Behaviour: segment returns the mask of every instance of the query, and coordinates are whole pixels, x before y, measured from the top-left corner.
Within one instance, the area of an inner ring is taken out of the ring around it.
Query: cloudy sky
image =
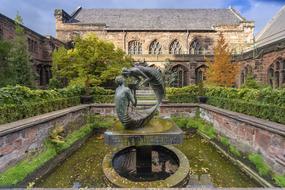
[[[84,8],[227,8],[231,6],[235,8],[245,17],[249,20],[255,21],[256,29],[256,33],[260,31],[271,18],[279,11],[281,7],[285,5],[285,0],[0,0],[0,13],[14,19],[18,10],[24,21],[24,25],[43,35],[55,35],[55,21],[53,13],[56,8],[63,9],[69,13],[73,12],[78,6],[82,6]]]

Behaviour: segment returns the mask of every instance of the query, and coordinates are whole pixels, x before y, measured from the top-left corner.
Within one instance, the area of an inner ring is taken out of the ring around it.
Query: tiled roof
[[[285,38],[285,7],[284,5],[281,9],[272,19],[258,35],[257,34],[256,41],[256,46],[259,47],[275,42]]]
[[[86,9],[82,8],[75,13],[72,18],[69,22],[73,23],[84,24],[106,24],[108,30],[213,30],[213,26],[222,25],[233,25],[238,24],[242,21],[245,21],[245,19],[239,15],[236,11],[231,8],[227,9]]]

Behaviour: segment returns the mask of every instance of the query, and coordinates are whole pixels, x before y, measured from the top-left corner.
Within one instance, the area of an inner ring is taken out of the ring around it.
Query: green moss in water
[[[190,171],[192,175],[197,175],[199,176],[203,174],[208,174],[210,177],[214,186],[217,187],[244,187],[242,188],[251,187],[261,187],[258,183],[242,172],[239,167],[235,165],[230,161],[211,144],[209,142],[198,135],[191,136],[187,136],[184,140],[184,144],[176,146],[188,157],[190,165]]]
[[[106,186],[103,180],[102,161],[105,155],[112,150],[109,146],[104,145],[104,141],[100,137],[102,136],[93,136],[77,151],[56,168],[51,174],[40,180],[36,183],[36,187],[54,188],[81,187],[106,187]],[[215,149],[212,145],[198,135],[195,135],[190,137],[186,137],[183,144],[175,146],[178,148],[188,157],[192,175],[199,175],[206,174],[210,175],[211,181],[215,187],[260,187],[257,183],[246,175],[236,166]]]

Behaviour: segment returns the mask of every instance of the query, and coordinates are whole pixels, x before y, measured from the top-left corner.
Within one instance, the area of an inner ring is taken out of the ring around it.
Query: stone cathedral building
[[[50,78],[52,77],[51,68],[52,59],[51,55],[54,50],[60,47],[65,45],[64,43],[58,40],[51,36],[44,36],[22,25],[23,30],[24,29],[27,39],[27,45],[28,51],[30,55],[30,61],[32,64],[32,68],[35,72],[36,76],[35,79],[37,86],[43,88],[47,86]],[[12,40],[15,36],[15,21],[12,19],[0,13],[0,39],[7,40]]]
[[[56,26],[56,38],[66,43],[72,42],[76,36],[92,32],[100,38],[113,42],[116,47],[123,49],[126,53],[131,55],[135,61],[145,61],[151,65],[158,67],[162,67],[167,63],[171,63],[172,69],[178,73],[178,78],[175,86],[183,86],[196,83],[203,79],[203,72],[205,68],[205,57],[211,58],[213,54],[213,47],[217,40],[219,32],[223,34],[233,52],[238,53],[242,52],[244,49],[252,47],[254,40],[253,32],[254,30],[254,23],[244,18],[234,8],[222,9],[87,9],[79,7],[77,10],[70,14],[60,9],[55,10]]]
[[[246,78],[250,75],[254,76],[254,78],[264,84],[267,84],[275,88],[285,87],[285,5],[281,9],[264,28],[256,37],[254,44],[250,49],[239,55],[234,57],[234,62],[238,63],[242,66],[240,75],[239,80],[239,85],[243,84]]]

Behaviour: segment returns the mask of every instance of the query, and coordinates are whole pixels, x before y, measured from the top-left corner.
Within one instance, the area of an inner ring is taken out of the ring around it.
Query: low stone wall
[[[272,168],[276,172],[281,174],[285,174],[285,125],[280,124],[249,116],[244,114],[233,112],[208,105],[200,105],[200,117],[212,123],[214,127],[217,130],[218,134],[224,136],[228,137],[233,145],[237,147],[240,151],[250,153],[254,152],[263,155],[266,161]]]
[[[170,116],[176,114],[181,114],[192,117],[195,116],[197,110],[200,109],[200,116],[204,119],[212,123],[220,135],[227,136],[235,146],[242,151],[247,152],[254,152],[262,154],[268,163],[273,167],[274,171],[281,173],[285,171],[285,126],[280,124],[275,123],[238,113],[233,112],[207,105],[201,104],[162,104],[160,107],[160,115],[165,116]],[[48,137],[50,129],[56,125],[63,125],[67,131],[74,130],[74,126],[80,127],[85,123],[84,116],[88,113],[108,115],[115,115],[115,108],[114,104],[93,104],[89,105],[82,105],[62,110],[49,113],[0,126],[0,173],[8,167],[16,163],[30,153],[41,149],[43,145],[44,140]]]
[[[45,114],[14,122],[2,125],[0,125],[0,172],[2,172],[7,168],[13,165],[24,158],[28,155],[40,150],[43,146],[44,141],[49,135],[50,129],[57,125],[64,126],[66,133],[70,132],[77,129],[85,123],[84,115],[89,111],[89,105],[81,105],[61,110],[52,112]]]

